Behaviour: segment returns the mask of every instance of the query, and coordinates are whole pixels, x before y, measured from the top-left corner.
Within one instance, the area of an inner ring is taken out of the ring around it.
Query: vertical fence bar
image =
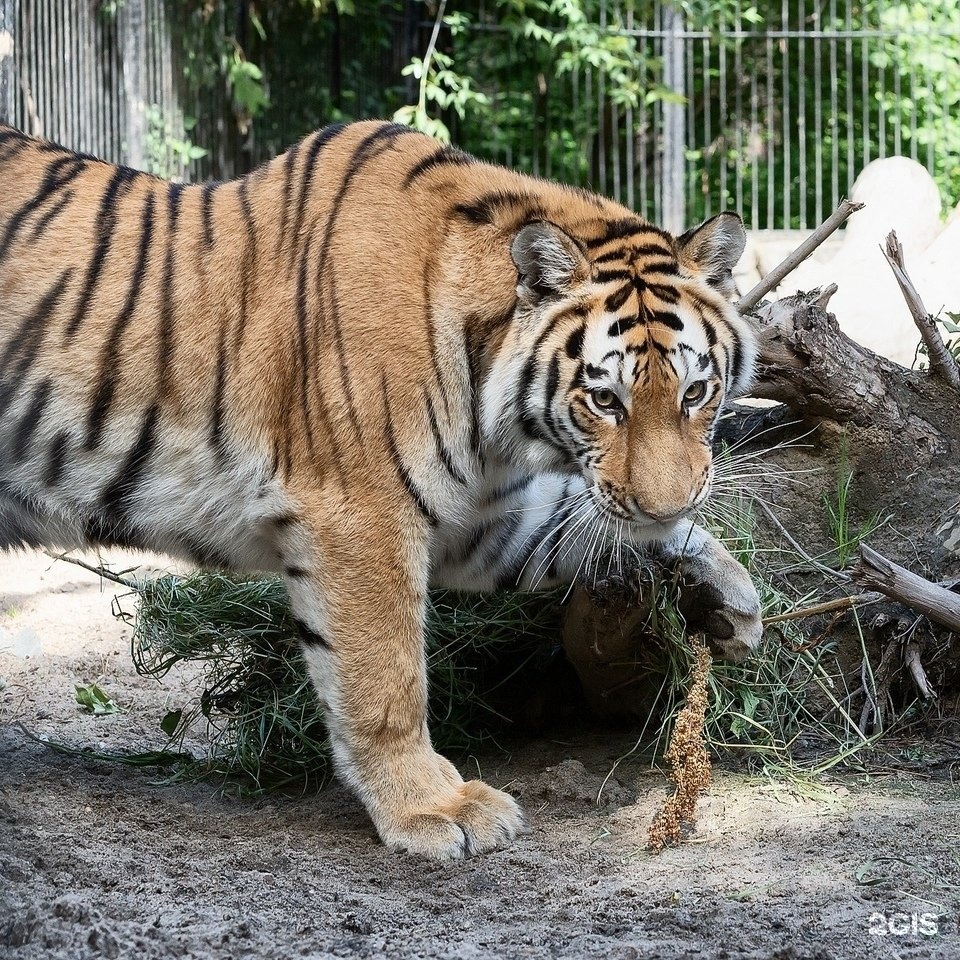
[[[712,213],[713,186],[709,174],[710,169],[713,165],[713,158],[715,143],[713,135],[711,109],[712,92],[710,80],[711,51],[709,37],[704,37],[702,44],[703,62],[701,66],[700,74],[703,78],[704,89],[703,94],[703,149],[701,153],[701,181],[699,185],[700,196],[694,206],[693,211],[700,211],[700,197],[703,202],[704,218],[710,217]],[[693,99],[695,89],[692,83],[686,91],[687,99]]]
[[[5,123],[14,123],[17,96],[16,61],[18,54],[16,47],[17,13],[15,0],[0,0],[0,119]]]
[[[718,87],[719,103],[718,132],[718,147],[720,163],[720,174],[719,209],[723,210],[729,206],[728,195],[728,143],[731,126],[728,114],[726,57],[727,51],[727,38],[722,32],[718,39]],[[735,121],[740,121],[738,116]]]
[[[746,220],[744,200],[744,139],[743,134],[744,112],[743,95],[742,36],[742,18],[741,1],[736,1],[734,27],[736,36],[734,50],[735,117],[735,160],[734,171],[735,193],[735,204],[737,212]]]
[[[634,124],[634,114],[632,102],[628,101],[625,111],[625,169],[626,191],[626,205],[631,209],[635,209],[635,198],[634,175],[636,134]],[[626,13],[626,26],[628,33],[634,29],[634,2],[628,2]]]
[[[815,165],[815,208],[813,212],[813,222],[817,224],[824,220],[823,187],[824,178],[823,163],[823,156],[825,148],[822,108],[823,91],[822,84],[822,39],[816,39],[813,44],[813,51],[815,68],[814,101],[814,136],[812,142]],[[817,6],[814,11],[813,24],[818,35],[822,35],[821,7]],[[831,91],[836,84],[831,81]],[[803,161],[800,166],[806,167]]]
[[[662,205],[661,222],[666,229],[677,232],[683,229],[686,221],[683,182],[686,142],[684,108],[683,103],[670,102],[663,105],[663,162]],[[684,93],[684,16],[681,10],[671,5],[665,5],[660,12],[664,35],[663,58],[663,80],[665,89],[682,97]]]
[[[837,89],[839,79],[838,75],[837,16],[836,0],[830,0],[829,14],[831,31],[828,84],[830,89],[830,116],[829,123],[831,134],[831,211],[839,205],[839,168],[840,162],[839,151],[840,125]],[[824,210],[819,210],[818,219],[822,221]]]
[[[807,129],[806,122],[806,91],[807,87],[806,56],[806,42],[801,35],[797,41],[798,75],[801,79],[798,85],[797,117],[799,161],[798,171],[799,185],[798,201],[799,211],[799,228],[807,229],[808,192],[806,182]],[[800,8],[799,25],[801,34],[804,23],[804,3]],[[819,194],[820,179],[818,175],[815,189]],[[816,41],[813,49],[817,50],[819,41]]]
[[[773,127],[775,115],[774,80],[773,38],[768,33],[765,38],[766,72],[766,129],[767,191],[766,204],[767,208],[766,229],[773,229],[775,225],[775,152],[773,132]]]
[[[792,226],[791,213],[791,198],[793,190],[791,164],[791,147],[792,133],[790,125],[790,99],[789,38],[785,36],[782,42],[781,70],[782,74],[782,112],[783,176],[782,180],[783,194],[783,226],[788,229]],[[785,34],[789,29],[789,0],[782,0],[781,17],[782,28]]]

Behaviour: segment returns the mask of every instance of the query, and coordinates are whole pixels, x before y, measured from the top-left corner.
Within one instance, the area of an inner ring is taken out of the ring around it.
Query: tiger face
[[[516,429],[499,430],[515,456],[520,447],[532,466],[582,473],[604,513],[658,537],[707,498],[711,487],[713,430],[723,401],[748,386],[757,352],[753,336],[726,297],[732,292],[731,270],[744,248],[745,234],[738,216],[723,213],[678,239],[641,221],[607,222],[596,239],[575,238],[550,222],[529,223],[517,232],[510,250],[518,273],[517,308],[506,353],[511,359],[502,373],[516,376],[519,386],[513,398]],[[507,401],[501,400],[502,425],[508,416]]]

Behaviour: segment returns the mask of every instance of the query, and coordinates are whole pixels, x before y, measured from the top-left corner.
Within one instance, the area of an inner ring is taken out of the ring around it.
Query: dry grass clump
[[[696,806],[699,795],[707,790],[711,782],[711,765],[705,737],[705,722],[708,699],[707,681],[712,661],[708,648],[701,642],[697,648],[691,683],[685,704],[677,716],[665,758],[670,768],[669,777],[675,788],[673,796],[668,799],[654,818],[649,831],[649,848],[658,853],[666,846],[679,843],[696,823]]]

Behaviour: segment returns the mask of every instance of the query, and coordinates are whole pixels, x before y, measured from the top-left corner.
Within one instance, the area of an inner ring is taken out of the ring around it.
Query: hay
[[[708,789],[711,782],[711,765],[705,737],[705,722],[708,700],[707,682],[712,662],[710,652],[701,641],[696,650],[691,683],[685,704],[677,717],[665,758],[670,768],[669,777],[675,788],[673,796],[669,798],[655,816],[649,831],[649,849],[659,853],[665,846],[679,844],[696,825],[696,806],[700,794]]]
[[[133,657],[139,674],[160,678],[178,663],[201,668],[199,697],[167,715],[162,726],[172,745],[194,749],[208,739],[206,755],[177,768],[176,777],[190,779],[213,776],[234,792],[258,794],[280,789],[313,790],[330,777],[330,752],[323,717],[305,672],[283,582],[277,579],[237,580],[218,574],[199,573],[188,577],[166,576],[133,584],[140,601],[134,618]],[[557,648],[562,597],[557,593],[502,593],[472,597],[437,591],[430,598],[427,632],[431,727],[434,744],[442,751],[460,755],[490,741],[505,724],[495,705],[499,691],[547,648]]]

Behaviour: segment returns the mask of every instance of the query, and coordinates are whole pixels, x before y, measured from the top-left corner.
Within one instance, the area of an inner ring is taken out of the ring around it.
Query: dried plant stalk
[[[654,818],[649,831],[649,849],[659,853],[665,846],[678,844],[696,823],[696,806],[699,795],[707,790],[711,782],[711,766],[704,733],[705,718],[708,701],[707,680],[712,661],[709,651],[701,641],[694,664],[693,678],[685,704],[678,715],[665,757],[670,769],[669,777],[675,788],[673,796],[668,799]]]

